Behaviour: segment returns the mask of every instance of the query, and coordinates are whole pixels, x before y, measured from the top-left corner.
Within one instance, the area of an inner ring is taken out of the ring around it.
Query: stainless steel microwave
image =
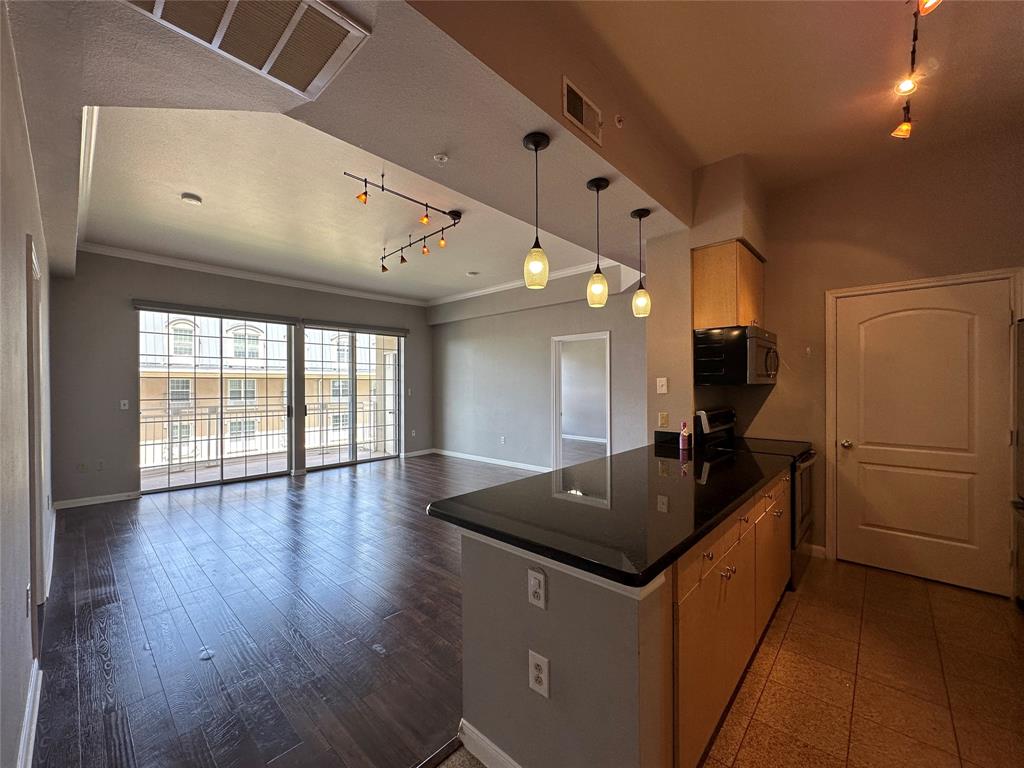
[[[755,326],[733,326],[728,327],[694,330],[694,367],[695,385],[775,385],[779,364],[776,335]]]

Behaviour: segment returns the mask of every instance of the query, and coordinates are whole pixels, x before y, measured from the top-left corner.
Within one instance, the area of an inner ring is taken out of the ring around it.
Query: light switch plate
[[[668,394],[668,377],[656,377],[656,394]]]
[[[536,568],[530,568],[528,571],[528,600],[530,604],[536,606],[542,610],[546,610],[547,593],[546,588],[546,575],[543,570]]]
[[[668,412],[662,411],[658,411],[658,427],[667,428],[669,425],[669,416]]]
[[[546,698],[549,698],[549,660],[531,650],[529,653],[529,688]]]
[[[129,400],[125,399],[119,400],[119,406],[120,410],[125,411],[129,410]]]
[[[669,500],[668,496],[663,495],[659,494],[657,497],[657,511],[660,513],[668,513],[669,509]]]

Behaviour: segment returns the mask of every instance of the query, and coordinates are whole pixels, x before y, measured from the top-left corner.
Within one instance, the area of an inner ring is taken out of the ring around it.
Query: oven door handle
[[[795,464],[796,473],[799,473],[809,468],[815,464],[818,458],[817,454],[815,452],[811,452]]]

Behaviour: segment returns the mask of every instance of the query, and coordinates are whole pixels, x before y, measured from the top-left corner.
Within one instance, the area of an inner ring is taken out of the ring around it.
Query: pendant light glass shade
[[[632,299],[632,312],[634,317],[641,318],[649,316],[651,309],[651,300],[649,292],[641,285],[635,292]]]
[[[903,121],[892,131],[890,135],[895,138],[902,139],[907,139],[911,136],[912,128],[912,123],[910,113],[910,102],[908,100],[903,108]]]
[[[543,289],[546,285],[549,274],[549,265],[547,257],[540,245],[539,240],[535,240],[533,247],[529,250],[524,263],[524,279],[527,289]]]
[[[644,269],[643,248],[642,221],[651,214],[650,209],[641,208],[631,211],[630,216],[638,221],[638,249],[640,272],[640,276],[637,289],[634,293],[631,304],[634,317],[641,318],[649,316],[651,311],[651,297],[644,285]]]
[[[608,296],[608,285],[607,280],[599,268],[592,275],[587,286],[587,297],[588,305],[593,308],[600,308],[605,306]]]
[[[523,138],[523,146],[533,152],[535,159],[535,241],[525,257],[523,268],[524,281],[527,288],[537,290],[545,288],[549,277],[549,265],[547,257],[539,242],[539,152],[547,147],[550,142],[550,137],[546,134],[539,132],[532,132]]]
[[[918,0],[918,5],[919,13],[923,16],[927,15],[936,9],[943,0]]]

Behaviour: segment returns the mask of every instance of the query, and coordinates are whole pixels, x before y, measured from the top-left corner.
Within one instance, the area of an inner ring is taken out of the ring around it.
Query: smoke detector
[[[318,96],[370,33],[337,9],[317,0],[280,0],[273,2],[246,2],[238,0],[211,0],[204,2],[185,0],[128,0],[131,6],[163,25],[310,100]]]

